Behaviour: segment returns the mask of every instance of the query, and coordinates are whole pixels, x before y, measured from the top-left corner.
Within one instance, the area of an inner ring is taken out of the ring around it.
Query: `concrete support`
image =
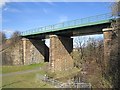
[[[104,54],[105,68],[105,74],[107,79],[111,81],[111,83],[115,88],[118,87],[118,83],[119,79],[118,77],[119,73],[118,67],[118,63],[120,60],[119,56],[120,58],[120,46],[119,42],[120,38],[120,30],[114,30],[111,28],[105,28],[107,29],[103,29],[104,39]]]
[[[73,60],[71,56],[72,55],[70,55],[73,49],[73,39],[69,37],[65,37],[54,35],[50,35],[50,54],[49,58],[50,62],[50,68],[52,72],[59,71],[68,70],[73,68],[74,62],[73,64]]]
[[[49,48],[45,45],[45,41],[40,40],[30,39],[23,38],[22,41],[23,39],[23,55],[24,65],[33,64],[34,63],[38,63],[46,61],[49,61]]]

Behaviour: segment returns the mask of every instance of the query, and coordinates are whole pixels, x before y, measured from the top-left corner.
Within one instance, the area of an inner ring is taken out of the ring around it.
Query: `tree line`
[[[2,47],[2,49],[4,49],[9,46],[9,47],[17,42],[21,39],[20,34],[20,32],[19,31],[15,31],[8,40],[8,38],[7,38],[5,33],[4,32],[0,32],[0,35],[1,39],[0,44]]]

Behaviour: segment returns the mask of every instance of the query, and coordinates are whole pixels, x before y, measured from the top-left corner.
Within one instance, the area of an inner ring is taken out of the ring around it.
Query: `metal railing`
[[[21,33],[22,36],[31,35],[32,34],[36,34],[50,32],[61,30],[69,28],[71,28],[79,26],[79,27],[82,26],[86,26],[90,24],[94,24],[96,22],[107,21],[113,18],[111,14],[112,13],[106,13],[108,14],[104,14],[93,16],[88,17],[74,20],[70,21],[68,21],[60,23],[53,25],[51,25],[47,26],[34,29],[29,30]]]

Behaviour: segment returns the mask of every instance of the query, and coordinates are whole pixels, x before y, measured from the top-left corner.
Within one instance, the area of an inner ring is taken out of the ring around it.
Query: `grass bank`
[[[44,82],[41,80],[37,78],[37,75],[41,74],[40,75],[44,74],[44,72],[42,71],[38,71],[40,72],[30,73],[19,75],[7,76],[3,76],[2,79],[2,88],[55,88],[53,86],[49,85],[49,84]]]
[[[46,65],[48,64],[46,63],[38,63],[40,64],[35,64],[20,66],[2,66],[2,73],[4,74],[8,74],[14,72],[20,72],[23,74],[16,74],[5,76],[6,75],[1,76],[2,78],[2,88],[54,88],[54,86],[50,85],[49,84],[44,82],[39,78],[37,77],[40,75],[44,75],[46,72],[42,69],[39,70],[35,72],[22,73],[22,71],[25,72],[23,71],[30,70],[34,70],[34,69],[36,70],[37,68],[41,68],[45,66]]]
[[[37,64],[34,64],[28,65],[14,66],[2,66],[2,72],[3,74],[8,73],[20,71],[29,70],[42,67],[43,66],[47,64],[45,63],[41,63]]]

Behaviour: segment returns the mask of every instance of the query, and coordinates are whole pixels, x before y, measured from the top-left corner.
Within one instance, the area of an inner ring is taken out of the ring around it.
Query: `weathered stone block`
[[[71,53],[73,49],[73,39],[69,37],[65,37],[54,35],[50,35],[50,58],[49,56],[50,60],[50,68],[52,72],[66,70],[72,69],[73,67],[73,58],[71,57]]]
[[[44,41],[38,40],[31,40],[24,38],[15,43],[10,45],[9,47],[2,52],[2,61],[3,63],[1,64],[6,65],[26,65],[33,64],[37,63],[44,62],[44,60],[47,60],[47,62],[49,58],[48,54],[49,56],[49,50],[47,46],[45,45]]]
[[[45,60],[48,61],[49,49],[45,44],[45,42],[41,40],[27,39],[24,41],[23,40],[23,45],[24,49],[23,47],[24,57],[24,64],[30,64],[44,62]]]

